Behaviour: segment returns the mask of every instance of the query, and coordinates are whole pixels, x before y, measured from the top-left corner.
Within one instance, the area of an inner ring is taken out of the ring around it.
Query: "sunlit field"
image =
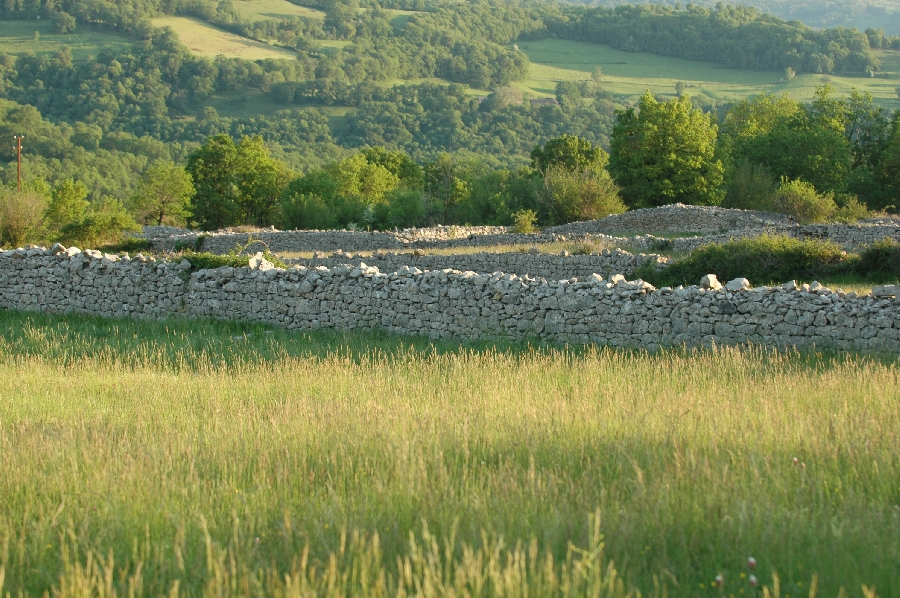
[[[811,101],[817,88],[829,83],[839,97],[848,96],[852,89],[871,93],[877,102],[888,108],[897,108],[896,86],[900,86],[900,51],[876,51],[883,68],[878,77],[801,74],[786,82],[782,72],[729,69],[717,64],[671,58],[647,53],[620,51],[604,45],[555,39],[521,42],[518,47],[527,54],[532,63],[528,79],[515,84],[528,93],[553,95],[558,81],[590,79],[594,69],[599,66],[603,73],[601,87],[618,98],[635,100],[648,89],[655,94],[675,96],[675,84],[680,81],[688,86],[684,91],[694,97],[703,96],[721,102],[731,102],[763,93],[785,94],[799,101]]]
[[[3,595],[229,595],[618,596],[639,589],[643,596],[759,596],[766,585],[770,596],[847,595],[900,596],[900,390],[896,357],[781,353],[758,349],[655,353],[483,343],[463,346],[373,333],[295,334],[246,324],[175,321],[154,323],[0,312],[0,581]]]
[[[170,27],[178,37],[181,42],[193,53],[200,56],[213,57],[218,55],[249,60],[258,60],[270,58],[279,59],[293,59],[297,56],[293,51],[283,48],[272,46],[219,29],[200,20],[187,17],[174,17],[153,18],[153,25],[157,27]]]

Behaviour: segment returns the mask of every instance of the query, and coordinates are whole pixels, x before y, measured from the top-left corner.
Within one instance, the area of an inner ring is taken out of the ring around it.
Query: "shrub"
[[[619,189],[606,170],[597,171],[587,170],[570,171],[558,166],[550,166],[544,172],[542,182],[537,194],[547,210],[554,224],[563,224],[575,221],[597,219],[612,214],[618,214],[626,211],[627,207],[619,197]]]
[[[23,245],[29,242],[38,242],[44,233],[44,214],[47,202],[43,195],[34,190],[26,190],[19,192],[13,190],[3,189],[0,193],[0,246],[10,246],[15,247]]]
[[[815,187],[810,183],[798,179],[794,180],[783,179],[773,199],[773,207],[774,211],[792,216],[802,223],[811,223],[827,221],[835,215],[838,209],[831,192],[823,195],[816,192]]]
[[[425,209],[421,193],[415,190],[398,190],[388,194],[387,198],[388,202],[387,219],[390,225],[400,228],[414,227],[421,223],[425,215]]]
[[[312,194],[297,194],[286,198],[282,205],[282,229],[302,229],[309,230],[313,229],[324,230],[336,228],[338,220],[338,215],[322,197]]]
[[[788,237],[763,235],[758,237],[741,239],[722,244],[713,244],[700,247],[685,258],[658,272],[652,267],[641,269],[636,275],[659,286],[669,286],[698,284],[703,276],[710,273],[716,274],[719,279],[725,281],[741,277],[746,278],[754,284],[765,284],[796,279],[806,280],[821,278],[838,271],[847,257],[840,247],[830,242],[816,241],[802,241]]]
[[[777,186],[770,173],[764,166],[755,164],[742,160],[736,164],[728,184],[722,207],[729,208],[768,211],[772,211],[775,197],[777,190]]]
[[[126,232],[135,232],[140,231],[140,227],[134,220],[119,200],[106,196],[102,200],[91,205],[83,220],[66,225],[60,231],[60,240],[67,244],[75,244],[84,247],[94,247],[118,243],[123,239]]]
[[[527,234],[536,232],[537,213],[534,210],[523,209],[516,212],[512,215],[513,221],[512,229],[514,233]]]
[[[885,238],[868,246],[862,250],[852,264],[852,273],[873,278],[900,278],[900,242],[892,239]]]
[[[834,214],[833,219],[838,222],[851,223],[870,216],[867,206],[859,201],[854,195],[843,202],[843,204]]]

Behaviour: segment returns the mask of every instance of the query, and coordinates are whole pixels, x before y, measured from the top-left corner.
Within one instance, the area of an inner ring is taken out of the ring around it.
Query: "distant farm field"
[[[99,54],[102,50],[109,49],[116,53],[128,50],[135,41],[115,34],[86,31],[81,28],[70,34],[57,34],[53,32],[52,21],[46,20],[0,20],[0,52],[16,55],[32,52],[38,55],[52,54],[66,47],[70,49],[74,60],[80,61]]]
[[[656,353],[483,343],[463,345],[373,333],[291,333],[248,324],[199,321],[138,322],[0,312],[0,548],[0,594],[20,595],[531,596],[622,596],[631,588],[647,596],[761,596],[763,584],[773,596],[863,597],[863,585],[882,598],[900,598],[900,377],[896,358],[729,349]]]
[[[532,63],[529,78],[516,84],[525,92],[540,96],[552,95],[558,82],[590,79],[594,69],[599,66],[603,72],[602,88],[622,99],[635,100],[647,90],[660,95],[675,95],[675,84],[680,81],[688,85],[686,92],[693,96],[703,95],[719,102],[730,102],[761,93],[786,94],[795,99],[803,101],[811,100],[817,86],[829,83],[839,96],[848,95],[853,88],[871,93],[880,104],[892,108],[897,106],[896,87],[900,86],[900,51],[886,51],[879,53],[884,68],[878,77],[850,77],[802,74],[789,81],[783,81],[783,72],[728,69],[713,63],[696,62],[644,53],[626,52],[603,45],[552,39],[522,42],[518,47],[527,54]]]
[[[182,43],[195,54],[201,56],[214,57],[218,55],[249,60],[257,60],[271,58],[294,59],[297,54],[287,49],[275,47],[228,32],[217,28],[197,19],[182,17],[164,17],[153,19],[153,24],[158,27],[170,27],[176,34]]]
[[[316,9],[298,5],[284,0],[236,0],[232,5],[239,14],[254,21],[271,20],[282,20],[297,17],[312,19],[324,19],[324,12]]]

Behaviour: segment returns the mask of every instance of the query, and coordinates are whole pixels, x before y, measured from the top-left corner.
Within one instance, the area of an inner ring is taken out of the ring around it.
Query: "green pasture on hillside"
[[[862,92],[867,91],[882,105],[893,108],[898,105],[895,88],[900,86],[900,51],[885,51],[878,53],[884,68],[877,78],[803,74],[784,82],[782,72],[729,69],[713,63],[696,62],[644,53],[622,51],[603,45],[554,39],[519,43],[519,49],[527,54],[532,63],[529,79],[515,84],[527,93],[544,96],[553,95],[558,81],[589,80],[595,67],[600,66],[603,73],[602,88],[620,98],[635,101],[648,89],[655,94],[675,96],[675,84],[680,81],[688,85],[686,92],[693,96],[703,95],[720,102],[728,102],[763,93],[786,94],[795,99],[805,101],[811,100],[817,86],[829,83],[839,96],[848,95],[853,87]]]
[[[0,595],[95,595],[452,596],[622,596],[630,588],[645,596],[760,597],[762,584],[779,596],[863,597],[863,586],[884,598],[900,597],[900,381],[896,356],[826,355],[749,348],[651,353],[484,342],[464,345],[369,333],[291,333],[248,324],[180,321],[143,322],[0,312]]]
[[[322,20],[325,16],[323,11],[295,4],[286,0],[240,0],[233,2],[233,6],[240,15],[255,22],[266,20],[283,20],[297,17]]]
[[[294,59],[297,55],[289,49],[273,46],[226,31],[217,28],[201,20],[187,17],[172,17],[153,18],[154,27],[170,27],[177,35],[179,39],[190,51],[199,56],[214,57],[218,55],[249,60],[257,60],[269,58],[282,59]]]
[[[0,20],[0,52],[17,55],[33,52],[38,55],[52,54],[66,47],[70,49],[75,61],[85,60],[107,49],[117,52],[127,51],[135,41],[125,37],[108,33],[93,32],[80,27],[75,32],[67,34],[57,34],[53,32],[53,23],[45,18],[44,20]]]

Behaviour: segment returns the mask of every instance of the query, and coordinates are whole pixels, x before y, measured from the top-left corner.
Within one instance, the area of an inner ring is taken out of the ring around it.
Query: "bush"
[[[843,204],[834,214],[833,219],[838,222],[851,223],[870,216],[867,206],[859,201],[854,195],[843,202]]]
[[[0,193],[0,246],[7,246],[18,247],[30,242],[39,242],[44,233],[44,213],[46,209],[47,202],[43,195],[36,191],[30,190],[18,191],[3,189]]]
[[[537,193],[549,214],[553,224],[564,224],[569,222],[596,219],[609,215],[625,212],[627,208],[619,196],[619,189],[606,170],[597,171],[587,170],[572,171],[552,165],[544,171],[543,182]]]
[[[878,279],[893,278],[900,278],[900,242],[887,238],[870,245],[863,249],[852,263],[851,270],[854,274]]]
[[[746,278],[756,285],[782,282],[794,279],[808,280],[822,278],[838,273],[845,264],[846,254],[834,243],[819,241],[803,241],[783,236],[764,236],[741,239],[722,244],[713,244],[700,247],[685,258],[658,272],[652,267],[642,268],[636,275],[658,286],[696,285],[705,274],[714,273],[722,282],[741,277]]]
[[[526,209],[523,209],[516,212],[512,215],[513,221],[512,231],[515,233],[526,234],[533,233],[537,231],[535,224],[537,220],[537,215],[535,211]]]
[[[755,164],[742,160],[736,164],[728,184],[722,206],[726,208],[767,211],[772,211],[777,187],[770,173],[764,166]]]
[[[60,240],[66,244],[73,244],[85,247],[94,247],[119,243],[123,239],[126,232],[137,232],[141,229],[119,200],[105,196],[102,200],[91,205],[83,220],[66,225],[60,230]]]
[[[338,214],[320,196],[311,194],[299,194],[288,197],[282,204],[282,229],[316,230],[326,230],[335,228],[338,221]]]
[[[414,227],[420,224],[424,218],[425,214],[425,209],[421,193],[415,190],[397,190],[387,195],[388,207],[387,219],[390,225],[400,228]]]
[[[832,193],[822,195],[816,192],[815,187],[810,183],[798,179],[794,180],[783,179],[773,199],[773,210],[793,217],[802,223],[809,223],[824,222],[832,218],[838,211]]]

